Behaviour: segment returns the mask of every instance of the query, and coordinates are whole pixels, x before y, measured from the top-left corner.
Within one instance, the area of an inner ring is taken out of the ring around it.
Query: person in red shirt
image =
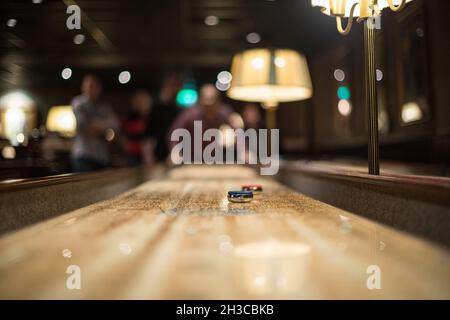
[[[122,120],[122,131],[126,140],[125,147],[128,163],[131,166],[136,166],[144,164],[147,156],[144,144],[145,140],[145,134],[147,130],[148,119],[152,106],[152,99],[149,93],[143,89],[134,93],[131,98],[131,108]]]

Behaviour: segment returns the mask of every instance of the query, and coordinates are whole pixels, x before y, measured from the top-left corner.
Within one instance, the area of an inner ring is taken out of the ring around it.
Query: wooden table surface
[[[188,166],[174,169],[163,179],[152,180],[115,198],[94,204],[0,238],[0,298],[53,299],[91,299],[290,299],[450,299],[450,256],[448,251],[304,196],[268,178],[262,178],[254,171],[246,167],[214,167]],[[246,205],[227,202],[227,191],[249,183],[261,183],[265,192]],[[72,265],[80,266],[81,290],[69,290],[66,286],[67,268]],[[374,265],[380,268],[381,290],[367,289],[368,267]]]

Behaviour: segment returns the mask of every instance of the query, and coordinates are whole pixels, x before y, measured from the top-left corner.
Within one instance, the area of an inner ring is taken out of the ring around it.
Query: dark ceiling
[[[72,67],[75,76],[92,69],[106,77],[116,78],[119,71],[124,69],[132,71],[134,83],[139,84],[145,81],[156,82],[165,71],[180,70],[192,73],[202,81],[206,80],[219,69],[228,68],[234,53],[247,47],[258,46],[289,47],[305,52],[309,56],[331,41],[338,38],[333,19],[323,16],[317,9],[311,8],[309,0],[44,0],[39,4],[34,4],[32,0],[2,0],[0,13],[1,35],[0,49],[2,53],[0,80],[0,91],[18,86],[29,87],[46,84],[51,85],[61,80],[60,73],[63,67]],[[81,30],[70,30],[66,29],[66,7],[71,4],[79,5],[83,13]],[[246,40],[246,34],[257,31],[261,36],[261,43],[251,45]],[[205,26],[204,18],[211,15],[219,17],[221,22],[215,26]],[[85,43],[78,45],[74,44],[73,37],[79,33],[86,35]],[[7,21],[12,18],[17,20],[16,27],[7,27]]]

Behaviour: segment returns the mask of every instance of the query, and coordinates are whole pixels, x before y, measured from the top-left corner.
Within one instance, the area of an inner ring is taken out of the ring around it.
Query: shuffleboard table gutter
[[[93,173],[75,173],[32,179],[4,180],[0,182],[0,217],[1,221],[0,228],[0,235],[9,232],[19,229],[97,202],[108,199],[126,191],[162,173],[164,168],[152,168],[137,167],[124,169],[107,170]]]
[[[406,232],[417,235],[450,247],[450,235],[448,231],[450,227],[450,179],[439,177],[422,176],[398,174],[382,171],[380,176],[371,176],[365,173],[364,169],[357,167],[341,166],[312,161],[283,161],[277,179],[296,190],[321,201]]]

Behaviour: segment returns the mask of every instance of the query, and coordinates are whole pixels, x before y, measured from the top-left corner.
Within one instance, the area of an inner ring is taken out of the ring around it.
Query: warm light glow
[[[5,122],[5,136],[10,137],[16,137],[18,133],[21,133],[25,126],[26,120],[26,114],[23,110],[19,109],[9,109],[5,112],[4,116]]]
[[[352,106],[349,100],[345,100],[343,99],[339,101],[338,105],[338,109],[339,113],[343,116],[348,116],[351,114],[352,110]]]
[[[115,137],[115,133],[113,129],[111,128],[109,128],[105,130],[105,139],[109,142],[113,141]]]
[[[243,245],[235,247],[235,254],[241,256],[252,258],[267,258],[289,256],[300,256],[305,255],[310,253],[311,249],[308,245],[300,243],[290,242],[282,242],[272,239],[270,240]]]
[[[238,113],[232,113],[230,116],[229,121],[232,125],[235,128],[239,128],[243,129],[244,127],[244,121],[240,114]]]
[[[278,57],[273,61],[275,61],[275,65],[280,68],[284,68],[286,66],[286,62],[283,58],[279,57]]]
[[[378,10],[380,12],[384,9],[390,7],[389,1],[394,6],[399,6],[402,4],[402,0],[336,0],[311,0],[312,7],[321,7],[322,12],[327,15],[337,16],[350,17],[351,13],[352,7],[356,5],[354,12],[353,17],[360,17],[365,18],[374,16],[373,12],[370,8],[377,2]],[[405,4],[410,2],[413,0],[406,0]]]
[[[358,20],[370,18],[379,17],[383,9],[388,8],[396,12],[402,10],[407,3],[413,0],[311,0],[312,7],[320,7],[322,12],[327,15],[334,16],[336,17],[337,28],[340,33],[345,35],[349,33],[352,27],[353,18],[358,18]],[[344,29],[342,18],[349,18],[347,25]]]
[[[17,142],[21,144],[23,144],[25,141],[25,135],[22,133],[18,133],[16,137]]]
[[[2,155],[4,159],[14,159],[16,156],[16,152],[14,147],[10,146],[5,146],[2,150]]]
[[[17,134],[22,132],[25,127],[27,119],[27,115],[23,110],[19,109],[7,109],[4,116],[5,121],[4,128],[4,135],[14,141],[12,142],[17,142]]]
[[[3,109],[16,109],[29,110],[34,108],[34,103],[32,99],[27,95],[24,93],[20,91],[16,91],[7,94],[0,98],[0,108]]]
[[[231,72],[233,76],[231,87],[228,92],[228,96],[233,99],[251,102],[275,103],[302,100],[310,98],[313,90],[307,63],[306,58],[298,52],[291,50],[281,50],[253,49],[242,52],[236,55],[233,60]]]
[[[309,271],[311,267],[311,247],[303,243],[278,241],[274,239],[269,239],[264,241],[234,246],[234,252],[237,269],[239,272],[236,276],[239,280],[240,285],[242,289],[251,294],[259,296],[280,296],[292,294],[299,294],[307,283]]]
[[[225,124],[225,125],[220,126],[219,130],[220,134],[220,138],[218,142],[218,144],[226,148],[231,147],[235,144],[235,132],[230,126]]]
[[[404,105],[403,104],[402,111],[402,121],[405,123],[411,123],[417,121],[422,120],[423,116],[423,113],[421,109],[417,103],[413,102],[412,102]]]
[[[48,114],[47,119],[46,126],[48,131],[57,132],[64,136],[69,137],[74,137],[76,130],[76,119],[71,106],[56,106],[51,108]]]
[[[32,99],[26,94],[20,91],[16,91],[7,94],[0,98],[0,112],[2,125],[1,132],[2,136],[10,140],[11,144],[16,145],[25,142],[25,134],[28,134],[35,125],[36,115],[34,103]],[[22,142],[18,140],[22,140],[20,134],[24,137]]]
[[[264,68],[264,60],[261,58],[256,58],[252,60],[252,64],[253,68],[260,70],[260,69]]]

